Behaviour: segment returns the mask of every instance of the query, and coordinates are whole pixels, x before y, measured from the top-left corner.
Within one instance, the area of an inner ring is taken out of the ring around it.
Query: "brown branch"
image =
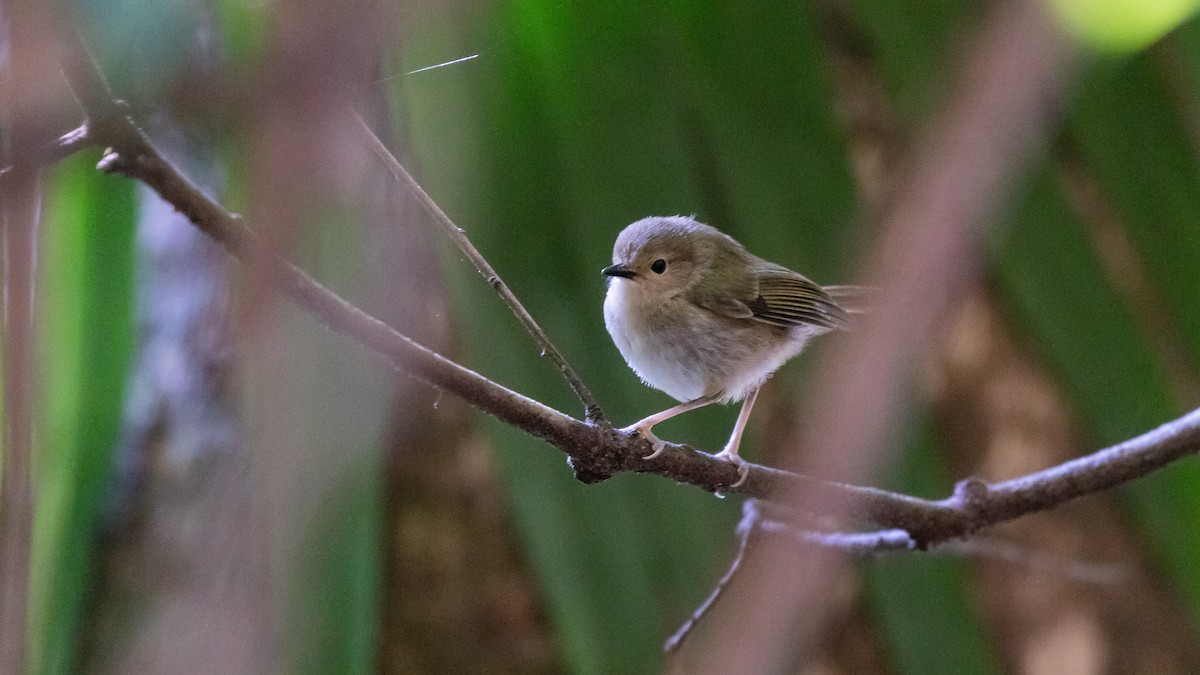
[[[44,147],[39,158],[42,164],[48,164],[60,161],[81,150],[95,145],[89,134],[85,124],[62,135]]]
[[[90,135],[86,125],[83,125],[63,134],[54,140],[44,145],[31,159],[29,168],[39,168],[62,160],[81,150],[97,145]],[[0,169],[0,181],[10,180],[16,169],[13,165]]]
[[[750,463],[747,481],[735,492],[771,500],[783,494],[808,494],[807,504],[814,513],[829,513],[906,531],[918,549],[967,535],[984,528],[1128,482],[1200,450],[1200,414],[1200,409],[1124,443],[1034,474],[991,485],[975,478],[961,482],[951,497],[936,501],[875,489],[822,480]],[[568,455],[579,479],[592,483],[626,471],[654,473],[713,492],[728,491],[739,476],[732,464],[686,446],[667,444],[660,456],[645,461],[650,444],[606,427],[579,420],[507,388],[428,349],[347,302],[280,257],[267,255],[262,261],[274,286],[330,329],[365,345],[401,369],[560,449]],[[235,257],[245,259],[259,249],[253,231],[178,173],[152,146],[130,118],[124,114],[88,118],[93,139],[111,148],[99,167],[143,182]],[[77,92],[91,90],[99,80],[79,82],[80,77],[99,78],[98,72],[68,68],[70,82]]]
[[[975,536],[969,539],[956,539],[935,543],[925,549],[928,553],[967,558],[995,560],[1026,569],[1062,577],[1080,583],[1099,585],[1114,585],[1126,579],[1125,571],[1118,565],[1068,559],[993,538]],[[853,556],[875,559],[919,550],[917,542],[904,529],[892,529],[852,532],[822,529],[811,529],[798,525],[792,520],[776,520],[771,517],[770,510],[756,500],[748,500],[746,504],[755,504],[755,511],[750,517],[756,518],[755,527],[763,533],[786,537],[799,545],[837,550]]]
[[[813,500],[806,503],[829,502],[822,510],[871,522],[884,527],[903,529],[911,535],[918,548],[962,537],[999,523],[1058,506],[1079,497],[1107,490],[1136,479],[1190,455],[1200,453],[1200,408],[1155,429],[1121,443],[1041,471],[993,484],[972,477],[960,482],[952,496],[941,500],[927,500],[875,489],[825,482],[774,469],[764,469],[787,477],[787,483],[793,486],[808,480],[808,485],[800,488],[813,494]]]
[[[540,326],[490,264],[472,243],[463,229],[455,224],[389,150],[360,115],[356,115],[356,120],[367,143],[400,183],[408,189],[448,235],[502,299],[509,309],[526,329],[541,350],[541,354],[550,360],[558,369],[584,407],[586,421],[606,426],[610,426],[599,404],[583,381]]]
[[[769,535],[784,537],[799,545],[837,550],[849,555],[872,559],[918,550],[917,542],[904,529],[890,529],[865,532],[824,531],[798,526],[790,514],[785,521],[776,519],[780,508],[776,505],[767,505],[754,498],[743,502],[743,515],[737,527],[739,544],[729,568],[706,598],[689,616],[676,632],[665,641],[663,649],[666,654],[675,653],[723,595],[740,571],[747,552],[753,545],[753,538]],[[1038,551],[1032,551],[1007,542],[978,538],[970,540],[954,540],[941,542],[926,549],[931,553],[967,558],[990,559],[1066,578],[1080,583],[1102,585],[1114,585],[1126,579],[1124,571],[1117,565],[1065,559]]]

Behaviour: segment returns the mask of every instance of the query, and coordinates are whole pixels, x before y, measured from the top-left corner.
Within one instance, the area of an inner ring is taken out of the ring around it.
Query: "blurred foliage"
[[[897,673],[922,673],[943,669],[950,663],[956,671],[981,674],[1002,672],[986,635],[980,630],[968,596],[970,585],[966,561],[952,557],[906,556],[901,555],[879,564],[868,565],[865,570],[866,594],[883,632]],[[938,462],[938,450],[932,427],[928,420],[918,419],[914,424],[902,455],[894,459],[895,469],[886,488],[917,495],[943,495],[952,479]]]
[[[1195,12],[1200,5],[1196,0],[1049,0],[1049,4],[1066,27],[1081,39],[1098,49],[1117,52],[1129,52],[1144,48],[1175,28]]]
[[[287,673],[364,675],[374,671],[378,625],[381,557],[384,540],[381,520],[381,439],[385,436],[392,372],[379,368],[373,354],[352,347],[332,332],[319,330],[311,318],[290,305],[280,305],[276,320],[256,333],[246,346],[244,427],[263,478],[260,499],[270,511],[272,574]],[[353,211],[349,209],[312,226],[320,235],[302,265],[339,292],[364,307],[371,303],[374,279],[369,276],[368,223],[341,218]]]
[[[648,214],[694,213],[742,240],[750,248],[829,284],[846,279],[864,229],[851,168],[851,139],[837,115],[829,38],[823,32],[836,25],[871,59],[905,134],[916,134],[944,96],[947,70],[969,42],[978,10],[972,3],[857,0],[846,5],[847,24],[829,24],[811,3],[523,0],[448,8],[437,3],[409,8],[396,73],[480,53],[467,63],[387,81],[414,154],[415,168],[593,387],[615,422],[628,423],[672,402],[638,383],[604,333],[600,269],[623,225]],[[1090,66],[1052,151],[1026,177],[989,243],[992,281],[1028,346],[1058,381],[1090,444],[1096,447],[1138,434],[1196,403],[1175,381],[1195,379],[1200,361],[1200,166],[1197,165],[1200,24],[1187,23],[1161,46],[1135,56],[1108,57]],[[72,673],[91,564],[91,544],[118,431],[132,343],[134,190],[76,158],[55,169],[48,195],[42,242],[39,353],[38,501],[32,581],[35,672]],[[661,641],[688,616],[729,562],[736,501],[651,478],[623,475],[594,487],[573,480],[561,454],[503,425],[484,421],[519,534],[572,673],[654,672],[662,669]],[[354,438],[341,438],[359,460],[336,464],[338,481],[303,525],[315,554],[289,561],[298,583],[286,588],[323,591],[285,606],[307,672],[368,671],[377,638],[372,605],[378,563],[372,446],[377,411],[355,406],[367,394],[334,395],[329,381],[295,376],[293,458],[326,457],[339,429],[357,428]],[[992,647],[971,603],[963,563],[918,558],[871,564],[864,593],[898,673],[938,672],[948,658],[970,673],[997,669]],[[447,255],[466,362],[494,379],[567,412],[580,412],[554,370],[470,268]],[[1200,620],[1200,543],[1181,534],[1200,524],[1200,471],[1192,461],[1181,464],[1122,491],[1130,512],[1192,616]],[[106,65],[148,60],[169,69],[175,37],[191,28],[181,4],[154,12],[125,3],[86,5],[95,33],[153,43],[132,52],[101,48]],[[1151,307],[1116,281],[1065,179],[1064,164],[1098,186],[1146,273]],[[1099,42],[1127,49],[1146,43],[1192,9],[1195,3],[1085,3],[1117,7],[1123,14],[1081,10],[1071,15],[1105,21],[1082,27]],[[952,480],[938,464],[938,431],[918,423],[891,483],[928,497],[945,494]],[[217,6],[236,71],[250,72],[266,38],[261,6],[236,1]],[[316,357],[342,394],[369,379],[368,391],[382,398],[368,359],[343,368],[343,354],[356,349],[329,337],[296,351]],[[661,428],[664,437],[717,448],[732,424],[733,409],[697,411]],[[339,225],[317,270],[326,279],[351,278],[364,235]],[[1164,361],[1165,341],[1183,355],[1182,363]],[[234,165],[246,162],[237,141],[227,144]],[[788,366],[780,379],[795,380],[805,367]]]
[[[133,320],[134,257],[133,252],[134,186],[127,181],[95,172],[90,158],[75,157],[56,168],[46,191],[51,198],[42,220],[38,346],[37,352],[39,408],[35,446],[36,509],[30,604],[34,673],[75,673],[80,626],[94,557],[92,547],[110,477],[113,452],[120,432],[126,386],[134,341]]]

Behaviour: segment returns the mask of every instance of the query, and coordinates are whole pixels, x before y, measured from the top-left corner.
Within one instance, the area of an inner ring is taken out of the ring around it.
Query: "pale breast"
[[[625,309],[633,304],[628,297],[628,284],[619,282],[611,284],[605,300],[604,311],[606,328],[625,361],[646,384],[662,391],[680,401],[688,401],[704,395],[708,378],[706,371],[698,362],[694,353],[690,353],[686,345],[689,340],[680,338],[680,325],[666,326],[661,316],[646,316],[645,311],[636,314]]]
[[[812,333],[802,330],[780,328],[754,321],[720,316],[680,298],[663,303],[638,303],[639,298],[628,283],[618,282],[610,285],[604,308],[606,327],[625,360],[645,383],[681,401],[688,401],[710,393],[719,393],[724,401],[739,400],[768,377],[787,360],[798,353]]]

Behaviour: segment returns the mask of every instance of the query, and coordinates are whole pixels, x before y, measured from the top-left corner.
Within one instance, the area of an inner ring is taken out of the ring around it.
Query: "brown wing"
[[[802,325],[812,325],[832,329],[848,327],[850,321],[848,313],[838,305],[830,295],[817,284],[798,274],[784,268],[770,268],[757,272],[757,297],[745,303],[756,320],[783,327]]]

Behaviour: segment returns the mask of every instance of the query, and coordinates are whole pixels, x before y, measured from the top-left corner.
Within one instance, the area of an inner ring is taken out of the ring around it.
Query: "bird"
[[[731,487],[739,487],[748,477],[748,467],[739,454],[741,439],[761,386],[780,366],[800,353],[811,338],[832,331],[850,329],[870,289],[857,286],[822,286],[796,272],[752,254],[734,238],[690,216],[649,216],[626,226],[615,239],[611,265],[600,270],[609,280],[603,308],[606,328],[625,361],[644,383],[673,397],[680,403],[619,430],[651,441],[652,451],[645,459],[657,457],[666,445],[651,432],[655,425],[686,412],[715,403],[743,402],[730,437],[717,456],[738,466],[739,478]]]

